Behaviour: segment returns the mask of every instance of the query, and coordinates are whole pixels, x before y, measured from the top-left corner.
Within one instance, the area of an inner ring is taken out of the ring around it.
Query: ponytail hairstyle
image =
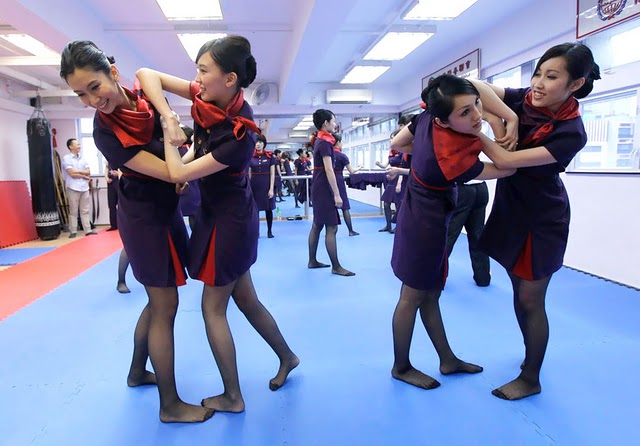
[[[236,73],[238,80],[238,88],[246,88],[255,80],[257,73],[257,66],[256,61],[251,52],[251,46],[249,41],[241,36],[232,35],[221,38],[212,40],[205,43],[200,49],[196,58],[196,63],[205,53],[209,53],[212,58],[224,73]]]
[[[438,118],[443,122],[448,122],[449,116],[453,112],[454,104],[454,97],[460,95],[474,95],[479,98],[479,93],[475,86],[468,80],[449,74],[444,74],[431,79],[427,87],[422,91],[421,98],[423,102],[427,104],[426,109],[434,116]]]
[[[103,72],[106,76],[111,76],[111,65],[116,63],[113,57],[108,56],[91,41],[82,41],[76,40],[68,43],[62,51],[60,67],[60,77],[66,81],[67,77],[72,74],[77,69],[89,69],[96,72]]]
[[[594,81],[600,79],[600,67],[595,63],[593,55],[589,47],[581,43],[564,43],[555,46],[547,50],[540,59],[535,67],[534,74],[537,73],[543,63],[552,58],[561,57],[565,60],[567,70],[572,82],[584,77],[585,81],[582,87],[575,91],[573,95],[577,100],[586,97],[592,90]]]

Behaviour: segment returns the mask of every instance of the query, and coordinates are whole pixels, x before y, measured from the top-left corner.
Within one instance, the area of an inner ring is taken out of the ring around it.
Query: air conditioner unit
[[[363,89],[334,89],[330,90],[326,90],[326,95],[327,103],[346,104],[360,104],[371,103],[373,96],[371,90]]]

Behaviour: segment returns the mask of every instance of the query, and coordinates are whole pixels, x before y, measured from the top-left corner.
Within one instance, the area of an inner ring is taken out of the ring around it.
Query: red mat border
[[[118,231],[101,231],[95,236],[83,237],[78,240],[1,271],[0,272],[0,322],[35,301],[122,249],[122,244]]]

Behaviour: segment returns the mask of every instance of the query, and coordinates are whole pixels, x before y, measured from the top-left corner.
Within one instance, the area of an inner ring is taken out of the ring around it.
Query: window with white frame
[[[93,118],[81,118],[79,121],[79,126],[80,130],[79,135],[79,141],[81,145],[82,155],[89,164],[92,175],[104,175],[104,167],[105,161],[103,156],[96,146],[93,137]]]
[[[588,139],[586,146],[578,153],[568,168],[567,172],[621,172],[640,171],[639,157],[640,137],[634,130],[640,125],[639,117],[637,112],[639,89],[634,89],[623,92],[581,101],[582,117]]]

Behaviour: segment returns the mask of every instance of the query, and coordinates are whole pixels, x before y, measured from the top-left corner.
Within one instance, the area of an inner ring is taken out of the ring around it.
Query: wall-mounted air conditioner
[[[327,103],[346,104],[360,104],[371,103],[373,97],[371,90],[363,89],[331,89],[326,91],[326,95]]]

